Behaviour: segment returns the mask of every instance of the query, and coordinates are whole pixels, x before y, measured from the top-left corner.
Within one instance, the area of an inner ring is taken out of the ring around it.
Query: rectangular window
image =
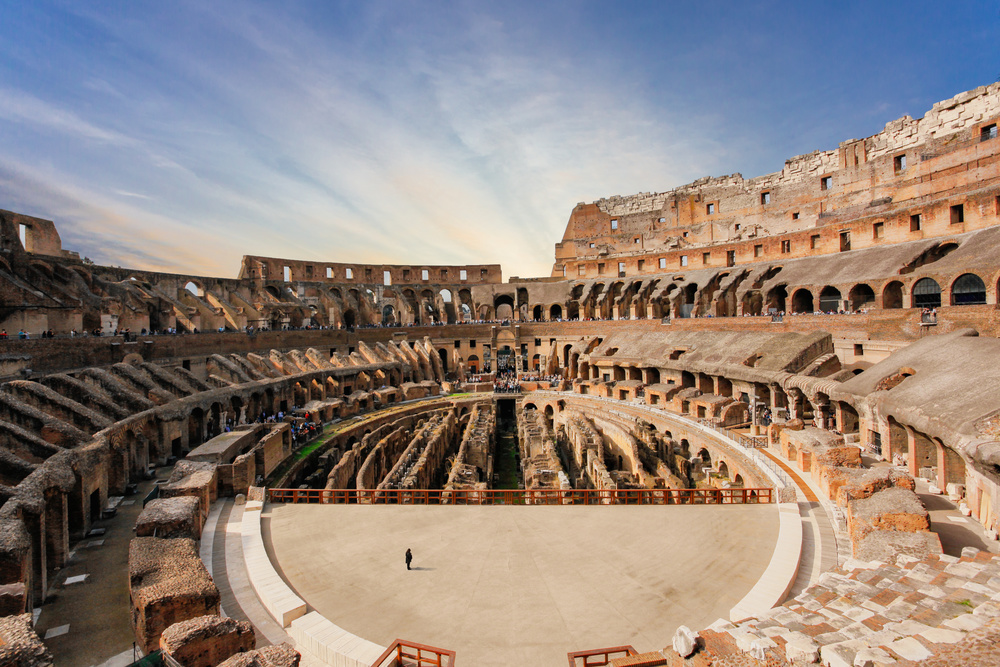
[[[640,243],[640,239],[641,238],[637,237],[635,238],[634,239],[634,244],[638,244]]]
[[[821,237],[820,235],[810,235],[810,249],[816,249],[820,246]]]
[[[27,251],[27,233],[28,225],[21,223],[23,224],[19,224],[19,238],[21,242],[22,247]]]
[[[579,265],[578,268],[578,275],[581,276],[585,276],[586,274],[586,269],[585,265]]]
[[[460,340],[455,340],[454,343],[454,348],[456,349],[460,349],[461,345],[461,344]]]
[[[997,126],[995,123],[981,128],[980,139],[982,141],[986,141],[991,139],[995,139],[998,135]]]
[[[762,192],[760,198],[761,204],[764,205],[769,204],[771,200],[771,192]]]
[[[910,232],[921,231],[921,214],[915,214],[910,216]]]
[[[604,263],[598,263],[598,275],[604,275],[605,271],[605,267],[606,268]]]
[[[800,219],[800,213],[796,211],[797,212],[793,212],[791,215],[792,220],[796,220]]]
[[[353,269],[351,268],[346,268],[345,271],[345,275],[346,279],[353,279]]]
[[[688,257],[687,255],[684,255],[680,256],[680,266],[685,268],[688,264]]]
[[[864,349],[863,344],[854,344],[854,352],[855,356],[863,356],[864,352]]]
[[[658,220],[659,223],[664,223],[666,219],[664,217],[660,217]]]
[[[611,229],[613,230],[617,230],[618,228],[618,219],[613,219],[610,221]]]
[[[366,268],[365,271],[365,276],[366,282],[372,282],[372,269],[370,268]]]
[[[840,252],[849,251],[851,248],[850,231],[846,230],[840,232]]]
[[[878,222],[873,224],[873,239],[880,239],[884,238],[884,222]]]
[[[464,270],[460,270],[460,281],[466,281],[467,279],[467,270],[462,269]]]
[[[664,269],[667,268],[667,260],[664,256],[659,259],[658,265],[660,269]]]
[[[763,246],[762,244],[758,244],[754,246],[754,257],[757,258],[761,257],[763,254]]]
[[[482,281],[486,281],[488,277],[488,270],[486,269],[481,269],[480,274],[480,280]]]
[[[409,281],[411,273],[409,269],[404,269],[402,273],[403,273],[403,280],[405,281]]]
[[[313,276],[314,269],[313,265],[308,265],[305,267],[306,279],[307,280],[312,280]]]
[[[625,263],[623,262],[618,262],[618,273],[619,277],[624,277],[625,275]]]
[[[637,269],[638,271],[642,271],[644,267],[644,260],[639,259],[641,260],[637,260]]]
[[[899,174],[906,170],[906,154],[894,156],[894,173]]]
[[[286,266],[283,269],[283,278],[285,282],[289,282],[292,280],[292,276],[290,267]]]
[[[728,250],[727,253],[727,267],[731,267],[735,266],[736,262],[735,255],[735,250]]]
[[[736,224],[735,225],[735,230],[738,231],[741,229],[741,225],[742,224],[738,223]]]
[[[709,203],[708,205],[707,203],[706,211],[708,215],[713,215],[715,212],[715,204],[713,203]]]
[[[392,284],[391,272],[388,270],[383,270],[383,285],[388,286]]]
[[[709,264],[711,259],[711,253],[709,252],[704,252],[703,255],[703,264]]]
[[[781,240],[781,252],[784,254],[790,253],[790,240]]]
[[[424,282],[429,280],[429,270],[425,269],[421,269],[421,278]]]
[[[596,243],[590,243],[588,247],[592,249],[596,247],[595,244]]]
[[[474,339],[470,339],[469,343],[469,347],[472,348],[476,348],[477,344],[477,341]]]
[[[443,281],[447,281],[448,277],[448,270],[446,269],[441,269],[440,272],[441,280]]]
[[[536,338],[535,340],[534,338],[534,343],[535,347],[540,347],[541,345],[541,339]]]
[[[820,181],[821,189],[824,191],[832,189],[832,176],[823,176]]]
[[[965,205],[961,204],[951,206],[950,211],[950,220],[951,224],[958,224],[964,222],[964,206]]]
[[[327,267],[326,270],[326,278],[331,279],[333,278],[333,270],[331,267]]]

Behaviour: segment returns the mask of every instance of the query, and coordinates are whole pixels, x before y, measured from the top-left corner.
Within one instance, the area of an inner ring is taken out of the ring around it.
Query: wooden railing
[[[403,640],[397,638],[370,667],[454,667],[456,655],[454,651]]]
[[[269,501],[277,503],[453,505],[690,505],[713,504],[767,504],[772,502],[773,492],[771,488],[725,488],[721,489],[578,489],[479,490],[391,489],[378,490],[354,489],[268,489]]]
[[[571,652],[567,654],[569,665],[571,667],[601,667],[607,665],[611,660],[619,658],[637,655],[637,651],[630,645],[620,646]]]

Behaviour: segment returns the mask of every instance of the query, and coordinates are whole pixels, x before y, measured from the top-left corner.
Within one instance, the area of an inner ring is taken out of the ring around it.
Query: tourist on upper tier
[[[23,340],[29,338],[29,335],[22,328],[19,332],[19,339]]]
[[[0,331],[0,339],[4,340],[8,339],[8,335],[5,329],[1,330]]]

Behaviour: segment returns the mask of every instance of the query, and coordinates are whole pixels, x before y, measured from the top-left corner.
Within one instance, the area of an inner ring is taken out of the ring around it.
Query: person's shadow
[[[435,569],[436,568],[421,567],[418,566],[410,568],[410,570],[415,571],[430,571]]]

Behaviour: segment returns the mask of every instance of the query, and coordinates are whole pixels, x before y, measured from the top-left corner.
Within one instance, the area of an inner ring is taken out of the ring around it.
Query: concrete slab
[[[388,507],[325,505],[279,505],[267,507],[261,521],[265,545],[280,574],[311,607],[345,631],[384,646],[398,637],[456,650],[462,663],[481,665],[563,664],[568,651],[625,644],[646,652],[668,646],[677,626],[703,627],[723,616],[752,589],[770,562],[779,529],[776,505],[665,507]],[[403,556],[408,547],[414,551],[413,571],[407,571]]]

